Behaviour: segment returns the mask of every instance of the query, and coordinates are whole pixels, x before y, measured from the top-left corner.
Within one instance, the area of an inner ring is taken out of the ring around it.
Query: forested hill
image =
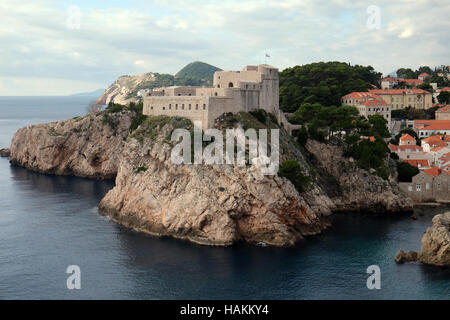
[[[188,64],[178,72],[175,76],[175,83],[178,85],[212,85],[213,80],[213,76],[216,71],[221,71],[221,69],[206,63],[197,61]]]
[[[379,82],[382,74],[377,72],[370,66],[351,65],[343,62],[320,62],[287,68],[280,73],[280,106],[283,111],[288,112],[295,112],[303,102],[318,103],[325,105],[340,105],[342,96],[354,91],[365,91],[373,86],[379,86]]]

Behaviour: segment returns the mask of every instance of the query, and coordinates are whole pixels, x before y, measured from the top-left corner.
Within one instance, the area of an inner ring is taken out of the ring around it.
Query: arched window
[[[217,94],[219,93],[215,92],[215,96],[219,95]]]
[[[233,87],[233,83],[231,81],[228,85],[228,87],[231,87],[229,88]]]
[[[220,84],[218,84],[217,87],[220,88]]]

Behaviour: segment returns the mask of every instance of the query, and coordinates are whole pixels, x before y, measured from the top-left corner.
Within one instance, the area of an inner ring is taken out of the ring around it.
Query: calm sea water
[[[11,167],[7,159],[0,157],[0,299],[7,299],[198,299],[446,299],[450,298],[450,270],[423,266],[418,264],[396,265],[393,259],[398,249],[419,250],[421,237],[431,222],[432,216],[446,209],[429,209],[418,211],[419,219],[413,220],[407,216],[347,214],[333,216],[333,226],[322,235],[310,238],[295,248],[264,248],[242,244],[227,248],[204,247],[169,238],[154,238],[131,231],[117,225],[98,213],[97,206],[104,194],[113,187],[113,182],[37,174],[18,167]],[[15,131],[20,127],[35,123],[49,122],[85,114],[86,106],[92,97],[0,97],[0,147],[8,146]],[[81,269],[81,290],[67,290],[65,269],[70,265],[78,265]],[[366,267],[376,264],[381,268],[381,290],[368,290],[366,286]]]

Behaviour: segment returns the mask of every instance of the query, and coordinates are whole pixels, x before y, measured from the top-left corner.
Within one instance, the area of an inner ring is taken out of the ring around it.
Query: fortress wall
[[[162,97],[144,97],[143,115],[160,115],[185,117],[193,121],[202,121],[202,128],[205,129],[208,121],[209,97],[185,96],[179,96],[169,97],[166,96]]]
[[[208,114],[207,126],[208,128],[213,127],[216,119],[224,113],[233,112],[231,113],[236,113],[240,111],[240,106],[236,104],[234,99],[225,97],[210,97],[210,106]]]

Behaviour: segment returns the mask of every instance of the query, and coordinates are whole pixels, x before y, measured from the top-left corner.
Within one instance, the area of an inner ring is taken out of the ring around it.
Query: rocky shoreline
[[[395,260],[397,263],[412,262],[418,261],[424,264],[442,267],[450,266],[450,212],[439,214],[433,217],[432,222],[432,226],[427,229],[422,239],[422,244],[421,251],[417,253],[413,251],[406,253],[402,250],[397,253]]]
[[[343,157],[339,148],[309,140],[305,150],[300,149],[284,129],[280,128],[281,160],[294,159],[300,163],[303,172],[312,179],[307,191],[299,192],[289,180],[283,177],[262,175],[257,164],[241,167],[225,165],[174,165],[170,163],[170,133],[180,125],[192,125],[175,118],[148,118],[135,131],[129,129],[135,115],[132,111],[124,111],[113,113],[101,112],[82,117],[57,122],[26,127],[18,130],[11,143],[11,163],[44,173],[100,179],[116,178],[116,186],[100,201],[99,209],[114,221],[127,227],[158,236],[168,236],[206,245],[226,246],[241,241],[279,246],[291,246],[308,236],[318,234],[329,226],[326,217],[336,211],[356,212],[361,211],[394,213],[411,211],[412,207],[395,183],[386,181],[359,168],[350,159]],[[273,126],[268,120],[262,125]]]

